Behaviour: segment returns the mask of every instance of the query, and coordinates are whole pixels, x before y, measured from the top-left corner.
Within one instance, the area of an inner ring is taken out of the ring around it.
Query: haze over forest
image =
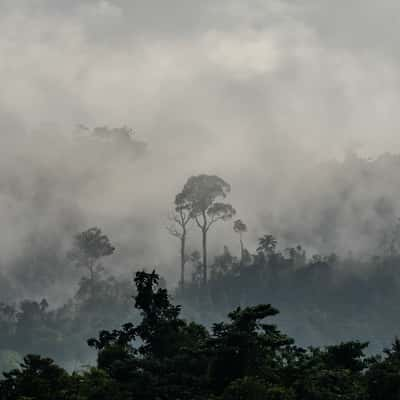
[[[302,345],[320,345],[354,338],[371,342],[372,351],[379,351],[400,333],[398,319],[400,295],[400,111],[400,54],[397,43],[400,5],[397,1],[259,0],[180,1],[136,0],[0,0],[0,269],[0,371],[10,368],[28,352],[52,357],[69,371],[94,362],[95,354],[84,342],[102,329],[110,329],[140,315],[129,306],[135,290],[132,279],[135,272],[156,270],[174,298],[184,305],[183,315],[208,327],[236,307],[270,303],[282,311],[278,324]],[[207,233],[208,267],[204,268],[202,235],[193,213],[194,196],[188,185],[205,176],[218,182],[220,193],[211,198],[233,206]],[[191,216],[183,259],[180,255],[179,242],[168,230],[171,214],[181,206]],[[110,241],[92,265],[74,254],[88,232]],[[180,282],[181,260],[185,260],[185,282]]]
[[[328,2],[244,1],[224,0],[216,2],[96,1],[54,1],[0,1],[0,128],[1,169],[0,224],[4,232],[0,254],[2,273],[11,282],[2,289],[2,297],[48,295],[56,300],[74,272],[41,262],[32,265],[32,258],[51,248],[64,251],[72,234],[97,224],[113,239],[119,252],[112,261],[113,271],[126,272],[138,266],[156,266],[172,285],[176,282],[177,244],[165,232],[165,220],[175,195],[189,176],[202,173],[217,174],[233,185],[230,201],[248,226],[247,245],[254,250],[257,238],[268,231],[289,244],[300,243],[314,252],[328,252],[369,254],[385,222],[377,209],[383,202],[393,220],[399,213],[397,170],[387,167],[371,186],[361,184],[349,163],[344,171],[338,162],[351,152],[365,158],[400,152],[399,125],[399,53],[394,40],[398,29],[394,19],[400,5],[388,0],[381,6],[374,2]],[[124,145],[81,144],[84,127],[132,128],[136,140],[146,143],[146,150],[140,159],[133,161]],[[219,226],[210,243],[213,254],[234,242],[230,223]],[[344,199],[336,190],[349,190]]]

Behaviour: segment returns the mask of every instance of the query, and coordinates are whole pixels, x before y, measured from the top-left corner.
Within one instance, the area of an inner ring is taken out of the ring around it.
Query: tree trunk
[[[203,258],[203,285],[206,286],[208,278],[207,277],[207,268],[208,270],[207,261],[207,231],[208,230],[204,229],[202,231],[202,238]]]
[[[182,234],[181,243],[181,273],[180,282],[181,288],[183,291],[185,284],[185,250],[186,234],[184,233]]]
[[[243,263],[244,251],[244,247],[242,238],[242,234],[240,232],[240,239],[241,255],[241,261],[240,259],[241,264]]]

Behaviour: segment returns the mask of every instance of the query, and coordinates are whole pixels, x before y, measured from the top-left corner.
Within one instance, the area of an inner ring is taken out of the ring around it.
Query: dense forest
[[[400,284],[400,222],[395,219],[387,222],[370,255],[309,254],[300,244],[282,248],[274,235],[268,233],[259,237],[254,253],[247,248],[248,227],[228,199],[232,186],[219,176],[203,174],[189,177],[175,197],[165,233],[177,239],[179,260],[179,282],[169,296],[166,281],[155,272],[138,271],[134,279],[112,275],[108,261],[118,250],[109,236],[96,226],[76,233],[60,262],[78,272],[80,276],[75,294],[63,304],[51,306],[46,299],[0,303],[0,366],[4,376],[0,384],[1,399],[12,399],[224,399],[397,399],[400,392],[400,345],[396,336],[400,330],[398,319]],[[221,254],[209,254],[210,236],[219,223],[229,225],[237,244],[233,250],[224,245]],[[199,232],[200,251],[188,251],[194,229]],[[272,317],[274,324],[266,323],[264,319]]]
[[[389,247],[382,254],[363,260],[348,257],[342,259],[334,254],[326,256],[319,255],[307,256],[306,251],[299,246],[281,250],[272,234],[260,238],[257,253],[251,254],[243,247],[243,257],[233,256],[227,247],[210,262],[207,286],[203,285],[203,267],[200,252],[195,252],[187,256],[185,266],[187,279],[174,290],[174,298],[184,306],[184,316],[209,326],[238,305],[245,307],[269,301],[283,312],[277,319],[279,325],[302,345],[319,345],[349,339],[360,339],[370,342],[370,351],[378,351],[389,343],[399,331],[398,314],[399,273],[398,266],[400,257],[397,253],[397,237],[399,228],[397,223],[387,238]],[[60,306],[50,306],[46,300],[24,300],[18,303],[0,303],[1,366],[3,370],[15,364],[23,354],[33,352],[50,356],[68,368],[72,369],[94,360],[94,355],[81,339],[95,334],[98,330],[112,327],[130,319],[136,320],[138,316],[131,310],[130,301],[134,289],[130,279],[112,276],[102,264],[106,265],[105,258],[114,250],[107,236],[97,228],[92,228],[76,236],[76,246],[65,256],[82,270],[82,277],[72,298]],[[95,263],[82,257],[79,251],[94,240],[101,247],[95,251]]]
[[[296,345],[294,341],[267,320],[278,314],[278,310],[268,304],[237,308],[229,313],[227,321],[216,323],[208,330],[202,325],[180,318],[181,308],[171,303],[167,290],[159,286],[159,277],[155,272],[149,273],[143,271],[136,273],[135,281],[136,287],[135,306],[140,317],[139,323],[126,322],[121,328],[101,331],[97,337],[88,339],[87,344],[97,351],[97,365],[70,374],[49,359],[34,355],[25,356],[19,367],[5,373],[0,383],[0,395],[3,400],[40,399],[47,400],[68,399],[188,399],[254,400],[271,399],[281,400],[372,399],[398,399],[400,391],[399,369],[400,365],[400,342],[396,338],[391,348],[386,349],[381,356],[365,356],[366,342],[350,341],[320,348],[316,347],[303,348]]]

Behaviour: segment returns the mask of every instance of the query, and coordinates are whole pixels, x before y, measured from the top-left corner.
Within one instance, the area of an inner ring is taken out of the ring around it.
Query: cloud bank
[[[342,157],[350,150],[373,157],[388,151],[400,151],[399,74],[399,54],[395,41],[399,29],[394,18],[400,6],[394,1],[373,2],[341,1],[207,1],[110,1],[0,0],[0,160],[1,168],[0,221],[4,234],[0,259],[3,269],[15,269],[15,259],[25,259],[31,248],[36,248],[32,236],[63,252],[73,231],[98,224],[114,239],[124,257],[113,262],[125,271],[138,265],[158,264],[173,276],[175,251],[173,240],[166,235],[163,220],[175,194],[191,174],[218,173],[233,185],[232,200],[240,215],[250,225],[249,242],[253,244],[258,236],[270,230],[282,233],[307,230],[323,217],[304,206],[301,213],[291,212],[300,201],[306,205],[316,186],[324,192],[326,177],[318,171],[321,162]],[[133,127],[138,138],[148,143],[148,155],[135,163],[115,149],[108,151],[90,143],[76,144],[76,124]],[[358,232],[345,225],[348,217],[341,217],[340,233],[326,243],[317,238],[311,245],[343,251]],[[364,204],[369,204],[369,193],[358,196]],[[362,249],[368,246],[361,240],[352,240]],[[220,230],[229,233],[231,225]],[[389,187],[379,189],[384,195]]]

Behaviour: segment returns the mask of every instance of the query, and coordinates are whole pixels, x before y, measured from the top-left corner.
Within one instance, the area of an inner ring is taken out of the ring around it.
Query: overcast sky
[[[394,0],[341,1],[313,0],[284,1],[232,0],[210,1],[108,0],[93,1],[31,0],[0,0],[0,111],[11,120],[29,127],[45,123],[74,124],[78,122],[90,124],[130,124],[148,141],[184,145],[188,142],[200,147],[197,153],[214,159],[226,142],[230,142],[228,155],[238,148],[252,152],[288,136],[300,146],[313,151],[329,144],[337,153],[348,147],[359,147],[372,152],[398,148],[400,141],[397,131],[399,120],[398,68],[400,52],[397,45],[400,4]]]
[[[56,199],[70,197],[68,204],[86,214],[89,208],[105,218],[141,215],[148,209],[158,217],[166,211],[165,202],[170,201],[189,175],[197,173],[217,173],[233,184],[233,198],[240,214],[255,221],[267,206],[265,196],[272,188],[269,177],[278,174],[280,182],[289,187],[296,178],[291,171],[304,167],[305,161],[341,156],[350,149],[372,156],[388,151],[400,152],[399,72],[400,52],[397,39],[400,32],[400,3],[395,0],[296,0],[288,1],[202,0],[107,0],[0,0],[0,150],[4,177],[19,176],[31,183],[37,168],[47,166],[58,186],[48,191],[50,197],[57,191]],[[72,132],[77,123],[88,125],[131,126],[139,139],[147,141],[151,155],[147,162],[137,168],[118,165],[90,190],[70,191],[69,183],[80,175],[79,167],[88,155],[68,153],[47,139]],[[24,222],[37,219],[37,203],[30,201],[10,205],[10,199],[0,202],[1,225],[16,230],[15,215],[29,215]],[[46,131],[46,138],[27,143],[20,140],[20,135]],[[29,227],[21,223],[18,232],[35,229],[37,222]],[[43,210],[43,217],[51,225],[54,221]],[[9,235],[11,242],[23,234]],[[26,183],[29,193],[37,191]],[[56,207],[52,212],[58,216],[60,209]],[[155,263],[163,254],[152,257]],[[66,178],[66,169],[74,178]]]

